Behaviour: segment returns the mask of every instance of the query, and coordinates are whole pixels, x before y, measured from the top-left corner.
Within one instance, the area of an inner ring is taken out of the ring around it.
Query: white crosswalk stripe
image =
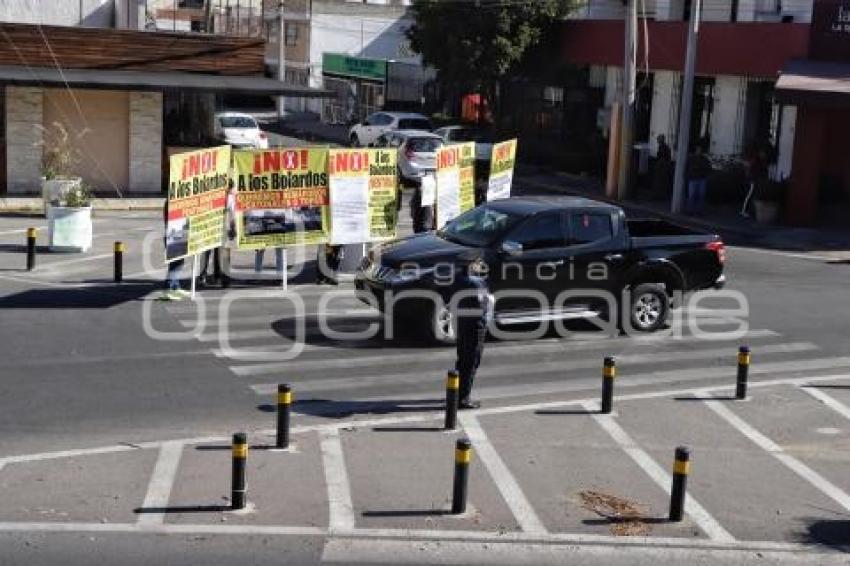
[[[212,293],[204,299],[209,318],[195,338],[228,364],[228,368],[258,395],[274,394],[278,382],[289,382],[301,395],[324,394],[371,400],[398,397],[391,392],[403,390],[406,399],[430,398],[457,356],[453,347],[434,347],[408,335],[393,341],[384,338],[381,313],[357,301],[349,284],[342,287],[342,294],[325,309],[319,308],[322,294],[329,290],[328,286],[295,286],[291,292],[304,301],[305,315],[293,316],[291,306],[270,301],[267,289],[256,293],[266,300],[237,299],[226,314],[217,311],[225,294]],[[745,342],[753,347],[755,363],[751,369],[752,376],[850,367],[850,358],[818,356],[819,346],[809,342],[786,340],[775,330],[760,328],[738,330],[741,321],[725,311],[701,308],[684,308],[676,312],[667,331],[650,335],[610,336],[590,326],[580,328],[563,337],[545,337],[534,340],[490,340],[486,347],[476,393],[485,399],[544,394],[586,389],[597,380],[602,356],[615,355],[627,386],[720,378],[734,373],[736,347]],[[196,305],[185,303],[167,306],[186,329],[195,328]],[[361,332],[371,328],[376,334],[371,340],[344,335]],[[325,325],[342,334],[332,338],[323,333]],[[299,346],[299,355],[288,360],[288,354],[294,346]],[[693,321],[708,335],[694,335]]]

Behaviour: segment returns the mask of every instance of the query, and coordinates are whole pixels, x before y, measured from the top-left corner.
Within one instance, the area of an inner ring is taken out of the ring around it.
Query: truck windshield
[[[486,247],[491,245],[518,222],[523,216],[509,214],[486,206],[482,206],[466,212],[448,223],[442,230],[438,231],[438,235],[447,240],[456,242],[464,245],[478,247]]]

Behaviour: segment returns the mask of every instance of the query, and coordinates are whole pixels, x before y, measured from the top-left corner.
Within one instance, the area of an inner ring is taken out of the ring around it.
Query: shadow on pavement
[[[189,506],[155,507],[147,508],[136,508],[133,512],[137,514],[144,514],[151,513],[162,514],[185,513],[202,513],[217,512],[232,511],[232,505],[191,505]]]
[[[451,515],[451,511],[443,509],[431,509],[429,510],[396,510],[374,511],[366,511],[362,512],[362,517],[383,518],[417,517],[442,516],[446,516]]]
[[[560,410],[556,409],[548,410],[540,409],[542,410],[536,410],[533,414],[540,415],[549,416],[572,415],[586,415],[600,414],[602,411],[590,411],[582,409],[576,409],[572,410],[570,409]]]
[[[50,308],[67,309],[105,309],[127,302],[136,301],[162,286],[158,283],[149,283],[134,284],[107,284],[82,288],[54,289],[34,289],[6,296],[0,297],[0,309],[46,309]]]
[[[406,432],[404,433],[413,432],[441,432],[446,430],[445,427],[431,426],[426,427],[374,427],[370,430],[374,432]]]
[[[336,401],[320,399],[310,399],[295,402],[292,407],[293,411],[305,415],[335,418],[345,418],[361,414],[381,415],[397,413],[440,411],[444,411],[444,399],[399,400],[377,401]],[[259,405],[258,410],[267,411],[267,405]]]
[[[735,396],[727,395],[725,396],[680,396],[672,398],[676,401],[694,402],[697,401],[736,401],[737,399]]]
[[[809,384],[801,386],[804,388],[820,389],[824,389],[845,390],[850,389],[850,385],[828,384]]]
[[[821,545],[845,552],[850,552],[850,519],[842,519],[840,520],[813,520],[807,524],[805,533],[801,535],[799,542],[804,543]]]

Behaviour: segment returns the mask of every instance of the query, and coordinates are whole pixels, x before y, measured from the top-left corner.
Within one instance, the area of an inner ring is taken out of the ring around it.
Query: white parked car
[[[436,171],[436,152],[443,144],[443,140],[438,136],[430,132],[421,130],[401,130],[383,133],[378,139],[375,144],[380,147],[392,147],[398,149],[398,169],[402,185],[419,185],[423,176]]]
[[[431,131],[433,127],[429,119],[421,114],[413,113],[389,112],[377,112],[372,114],[360,123],[353,125],[349,132],[349,140],[354,147],[375,145],[379,136],[387,131],[404,130],[418,130]]]
[[[267,134],[260,130],[258,123],[251,115],[235,112],[224,112],[215,115],[215,138],[235,148],[267,149],[269,145]]]
[[[492,153],[493,141],[492,134],[485,130],[468,126],[456,125],[443,127],[438,129],[433,132],[439,136],[448,144],[469,142],[472,141],[476,142],[476,161],[483,162],[490,162]]]

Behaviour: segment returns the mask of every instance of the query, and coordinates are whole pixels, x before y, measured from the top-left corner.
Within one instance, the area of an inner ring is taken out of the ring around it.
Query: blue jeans
[[[694,213],[702,212],[703,211],[706,199],[707,185],[707,179],[693,179],[688,182],[687,212]]]
[[[179,274],[184,264],[184,260],[182,259],[168,263],[166,281],[169,290],[176,290],[180,289],[180,283]]]
[[[265,249],[258,249],[255,253],[255,272],[259,273],[263,271],[263,264]],[[283,272],[283,248],[275,248],[275,270],[279,273]]]

